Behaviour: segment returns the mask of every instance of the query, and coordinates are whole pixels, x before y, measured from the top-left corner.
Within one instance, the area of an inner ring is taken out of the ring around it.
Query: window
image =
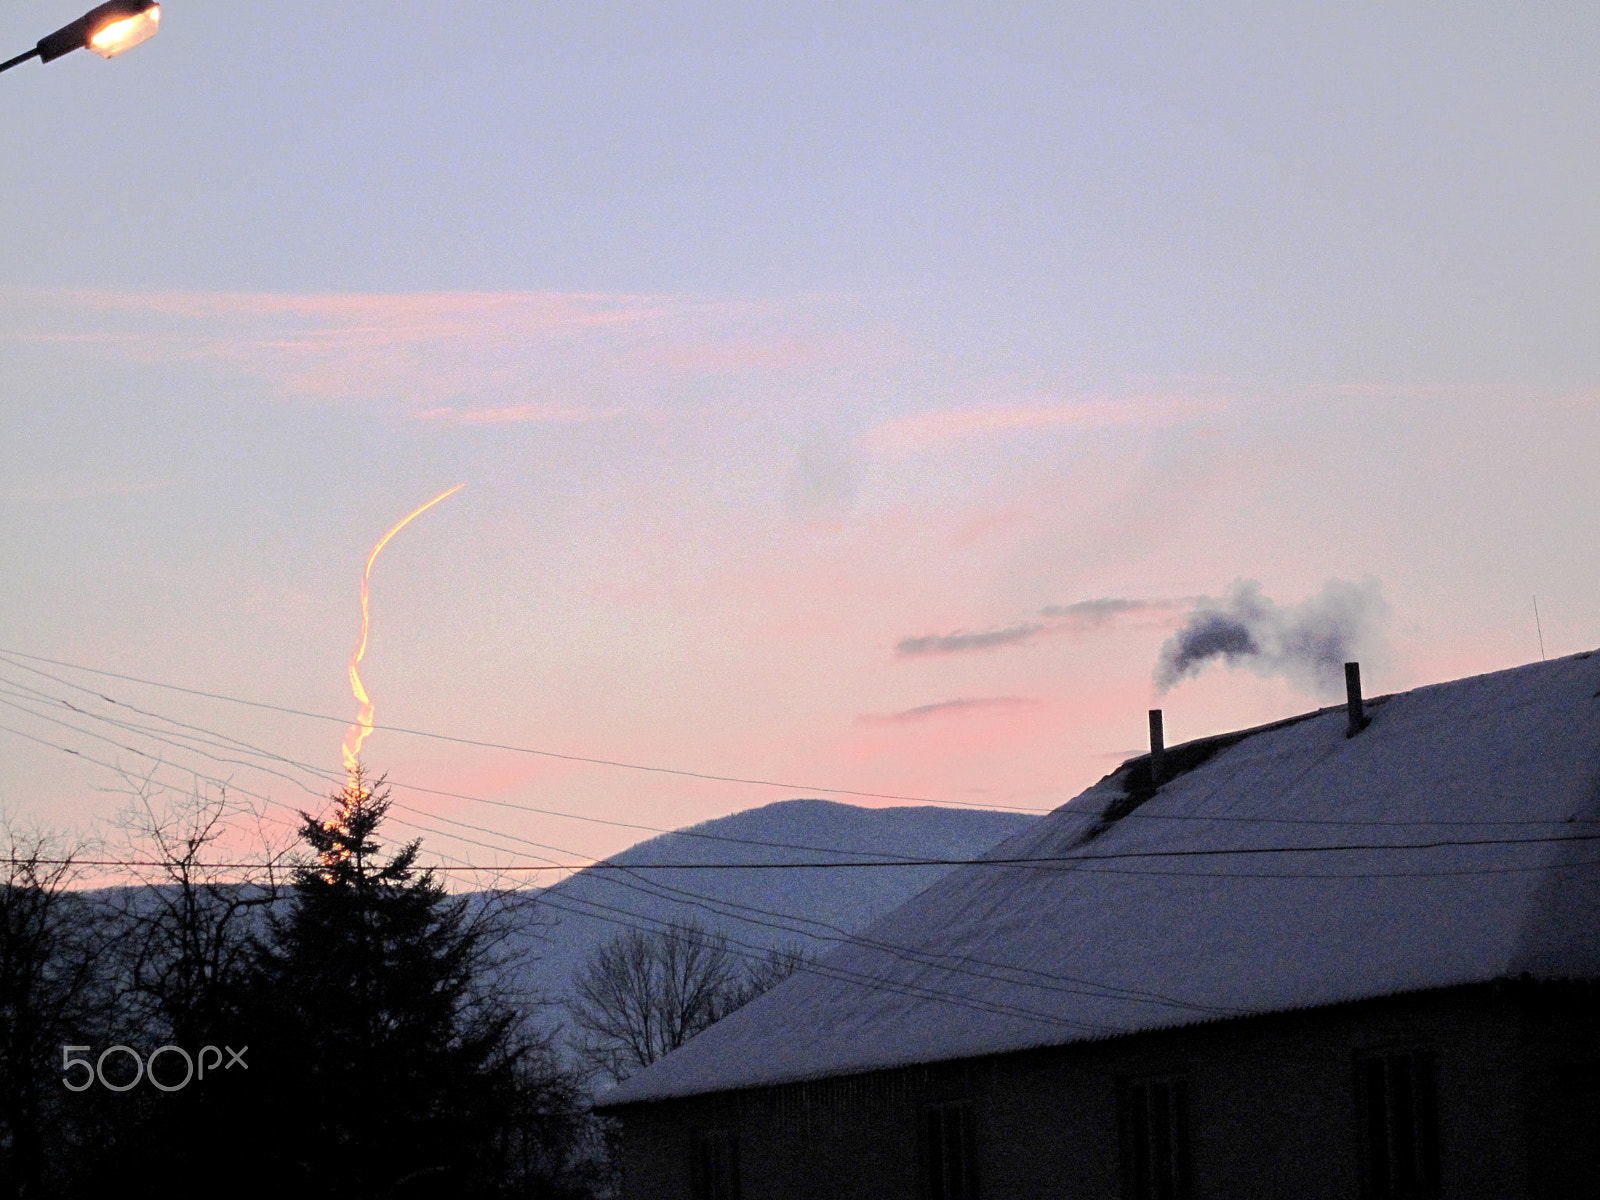
[[[970,1113],[965,1105],[943,1105],[928,1109],[925,1114],[925,1161],[929,1200],[976,1200],[977,1195],[974,1151]]]
[[[701,1133],[696,1139],[692,1167],[692,1189],[695,1200],[740,1200],[737,1140],[728,1132],[714,1131]]]
[[[1437,1118],[1433,1055],[1425,1050],[1364,1055],[1357,1063],[1358,1106],[1363,1132],[1363,1175],[1366,1194],[1376,1200],[1437,1196],[1439,1192],[1439,1164]]]
[[[1119,1121],[1121,1128],[1123,1195],[1126,1200],[1184,1200],[1189,1194],[1188,1112],[1185,1080],[1178,1078],[1125,1081],[1119,1089]]]

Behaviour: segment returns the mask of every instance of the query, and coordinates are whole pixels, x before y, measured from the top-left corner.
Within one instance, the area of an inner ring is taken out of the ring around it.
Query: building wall
[[[1600,1193],[1600,1065],[1600,995],[1594,987],[1573,986],[1559,989],[1544,989],[1544,1002],[1522,1006],[1524,1055],[1519,1099],[1525,1114],[1527,1153],[1533,1195],[1540,1197],[1578,1197]]]
[[[1600,1168],[1600,1040],[1594,987],[1488,985],[1431,992],[1348,1005],[795,1085],[631,1106],[621,1110],[625,1196],[630,1200],[698,1200],[689,1171],[697,1138],[709,1130],[730,1134],[739,1149],[739,1200],[923,1200],[922,1116],[931,1104],[965,1103],[971,1115],[980,1198],[1122,1198],[1122,1155],[1117,1112],[1118,1080],[1179,1076],[1187,1082],[1192,1197],[1196,1200],[1353,1199],[1363,1195],[1356,1075],[1357,1056],[1383,1050],[1428,1049],[1436,1065],[1441,1197],[1491,1200],[1584,1195]]]

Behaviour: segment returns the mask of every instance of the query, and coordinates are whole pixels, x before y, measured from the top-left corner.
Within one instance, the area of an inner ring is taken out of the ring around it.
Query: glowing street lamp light
[[[36,57],[44,64],[80,48],[86,48],[108,59],[150,38],[159,30],[160,5],[152,0],[109,0],[39,41],[34,49],[0,64],[1,72]]]

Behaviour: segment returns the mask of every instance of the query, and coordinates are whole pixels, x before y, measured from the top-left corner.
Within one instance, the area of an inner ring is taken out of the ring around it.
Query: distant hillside
[[[1027,815],[930,807],[865,808],[836,802],[808,799],[778,802],[649,839],[613,856],[610,861],[628,865],[673,863],[696,866],[631,874],[614,870],[584,870],[545,891],[536,909],[555,924],[542,930],[532,948],[537,957],[522,973],[521,984],[556,1001],[570,994],[572,975],[590,952],[633,925],[651,928],[690,918],[751,946],[801,945],[822,951],[832,944],[827,938],[856,931],[937,881],[950,868],[934,867],[828,870],[697,869],[700,865],[872,858],[971,858],[1038,819]]]
[[[868,808],[805,798],[775,803],[651,838],[613,856],[609,861],[631,866],[666,863],[695,865],[630,874],[613,870],[585,870],[537,894],[529,922],[516,933],[511,949],[529,953],[513,984],[522,992],[560,1002],[570,993],[573,974],[589,953],[633,925],[650,930],[690,918],[745,945],[734,948],[757,955],[766,947],[799,945],[821,952],[934,883],[952,868],[934,867],[827,870],[703,869],[716,864],[910,858],[971,859],[1039,819],[1028,815],[931,807]],[[114,907],[149,912],[157,898],[146,888],[112,887],[92,894]],[[265,909],[250,916],[252,925],[265,919]]]

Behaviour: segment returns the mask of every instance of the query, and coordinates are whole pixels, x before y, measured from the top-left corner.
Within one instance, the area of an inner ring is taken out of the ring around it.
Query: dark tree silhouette
[[[121,823],[130,837],[130,861],[149,861],[154,865],[136,869],[145,886],[123,894],[121,910],[129,1006],[145,1033],[188,1048],[238,1039],[246,1032],[238,1026],[242,991],[267,911],[282,898],[287,848],[269,845],[258,811],[232,797],[224,786],[213,791],[196,790],[169,802],[148,779],[130,780],[132,802]],[[241,824],[251,844],[265,852],[259,865],[242,874],[237,868],[220,869],[207,861]]]
[[[517,965],[508,934],[526,930],[528,893],[448,894],[433,873],[418,866],[419,842],[387,847],[379,840],[389,795],[357,773],[323,816],[301,813],[302,858],[281,890],[272,871],[243,879],[214,864],[225,828],[239,814],[223,793],[196,795],[135,822],[135,861],[153,863],[143,886],[98,893],[75,890],[74,853],[44,835],[22,836],[0,825],[0,975],[0,1198],[169,1197],[215,1186],[233,1193],[401,1199],[416,1196],[578,1198],[602,1192],[608,1175],[602,1126],[587,1112],[587,1095],[513,990]],[[127,1047],[80,1091],[63,1087],[62,1046],[92,1067],[109,1046]],[[230,1047],[239,1061],[229,1068],[214,1048],[207,1073],[177,1087],[185,1052],[204,1064],[201,1046]],[[160,1080],[152,1052],[163,1046]]]
[[[71,1096],[59,1082],[62,1045],[76,1043],[102,1029],[111,1005],[104,960],[110,943],[100,910],[72,887],[80,874],[73,861],[80,848],[47,833],[25,830],[8,820],[0,822],[0,1009],[0,1197],[32,1197],[46,1194],[62,1185],[64,1151],[76,1150],[81,1124],[69,1113]]]
[[[142,885],[108,892],[101,904],[111,917],[114,940],[105,959],[116,988],[115,1034],[95,1040],[99,1048],[122,1042],[147,1056],[161,1046],[177,1046],[191,1058],[169,1051],[150,1070],[150,1082],[116,1097],[95,1086],[75,1099],[80,1120],[100,1126],[94,1153],[78,1156],[79,1191],[87,1196],[115,1191],[134,1197],[167,1196],[186,1179],[224,1177],[237,1156],[238,1143],[255,1133],[246,1115],[260,1098],[258,1083],[246,1069],[218,1070],[224,1047],[247,1048],[255,1041],[262,1014],[251,984],[267,911],[281,898],[284,850],[271,848],[260,827],[259,814],[218,787],[172,796],[150,778],[126,780],[132,801],[121,820],[130,860]],[[240,833],[257,846],[261,864],[245,873],[213,865],[220,847]],[[205,1064],[208,1045],[212,1070],[196,1079],[195,1055]],[[156,1082],[177,1086],[187,1073],[189,1082],[171,1092],[159,1092]]]
[[[546,1045],[526,1034],[522,1014],[485,981],[495,978],[515,899],[505,896],[450,897],[431,871],[417,869],[418,840],[387,852],[376,836],[391,803],[381,780],[372,786],[357,772],[324,819],[304,813],[300,836],[316,857],[295,871],[289,912],[272,920],[271,941],[260,953],[257,981],[269,1018],[253,1062],[272,1101],[263,1121],[278,1126],[268,1151],[284,1165],[283,1181],[321,1193],[380,1197],[441,1194],[499,1195],[538,1184],[552,1196],[563,1127],[578,1122],[576,1090],[565,1088]]]

